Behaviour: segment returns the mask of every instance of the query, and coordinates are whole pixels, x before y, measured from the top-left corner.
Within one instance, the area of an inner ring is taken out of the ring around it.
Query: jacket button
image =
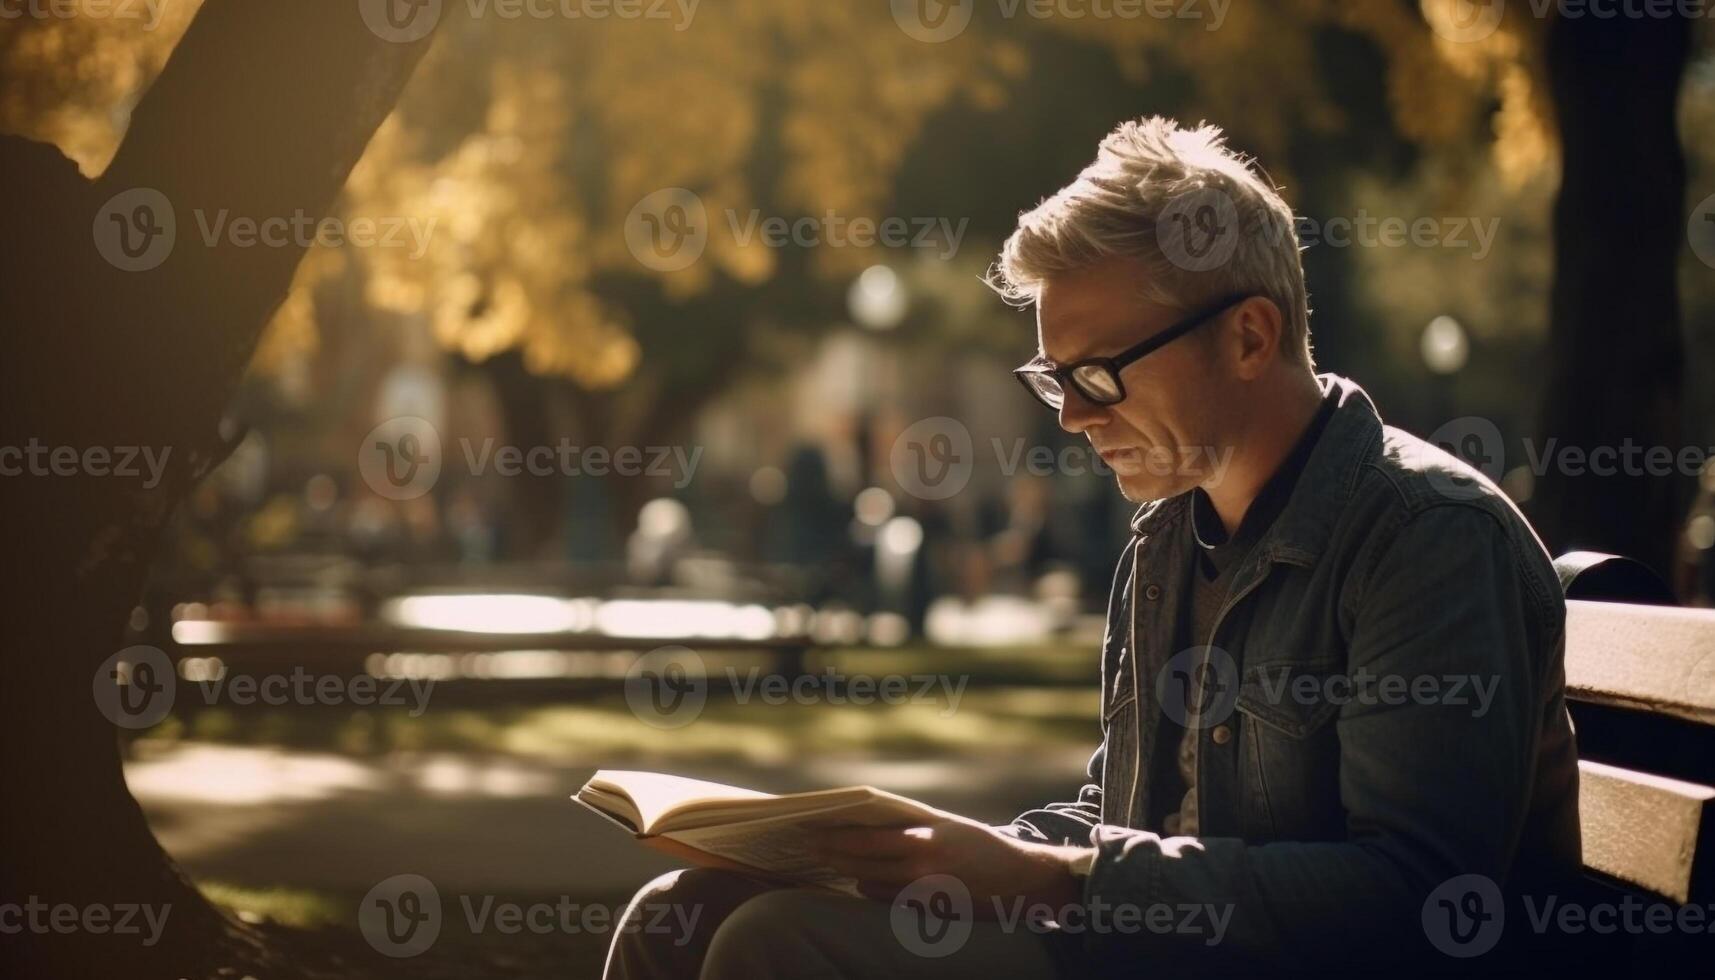
[[[1231,740],[1232,734],[1230,727],[1224,724],[1216,727],[1211,731],[1211,737],[1215,744],[1220,745],[1225,745]]]
[[[1145,595],[1148,600],[1158,600],[1162,593],[1161,587],[1157,584],[1149,584],[1145,590]]]

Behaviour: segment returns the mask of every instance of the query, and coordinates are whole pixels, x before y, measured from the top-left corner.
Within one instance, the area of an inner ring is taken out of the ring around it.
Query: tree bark
[[[1683,242],[1685,171],[1675,113],[1692,30],[1689,20],[1677,16],[1656,18],[1559,18],[1548,29],[1548,63],[1562,146],[1563,178],[1554,212],[1554,275],[1547,385],[1539,425],[1541,451],[1557,440],[1532,501],[1532,517],[1552,550],[1593,549],[1638,558],[1665,574],[1689,480],[1645,472],[1643,450],[1682,445],[1683,360],[1676,281],[1677,258]],[[1560,449],[1607,449],[1623,454],[1635,446],[1635,463],[1611,475],[1593,474],[1580,465],[1561,465]]]
[[[508,350],[476,365],[489,380],[502,413],[506,442],[515,447],[556,447],[562,435],[555,428],[551,401],[552,381],[530,374],[518,350]],[[507,482],[509,536],[505,544],[508,558],[529,560],[556,557],[553,547],[563,508],[564,480],[543,476],[530,475]]]
[[[117,730],[93,697],[98,667],[119,650],[162,526],[191,486],[224,455],[217,425],[271,314],[283,299],[306,244],[240,246],[224,235],[211,242],[203,229],[242,217],[316,220],[328,211],[371,135],[388,113],[428,42],[393,43],[368,30],[351,0],[208,0],[135,113],[119,153],[103,175],[87,180],[54,148],[15,138],[0,139],[7,221],[0,229],[0,318],[8,327],[0,367],[0,447],[21,449],[0,481],[0,525],[15,573],[0,594],[5,676],[0,682],[0,725],[4,725],[1,879],[6,899],[88,910],[144,906],[168,912],[159,942],[113,931],[33,925],[0,943],[0,976],[206,977],[228,970],[289,972],[250,932],[208,904],[160,848],[123,780]],[[98,231],[111,198],[137,188],[153,188],[169,203],[177,227],[166,260],[147,270],[124,271],[103,255]],[[134,475],[115,470],[128,448],[148,448],[167,461],[157,480],[133,457]]]

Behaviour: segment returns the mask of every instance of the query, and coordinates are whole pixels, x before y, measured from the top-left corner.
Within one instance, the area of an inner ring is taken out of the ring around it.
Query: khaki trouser
[[[1006,929],[994,922],[961,924],[950,932],[937,920],[924,932],[909,910],[870,900],[794,888],[727,871],[694,869],[669,873],[650,883],[633,898],[610,949],[604,976],[610,980],[768,980],[799,978],[850,980],[971,977],[1052,980],[1058,975],[1044,936],[1024,928]]]

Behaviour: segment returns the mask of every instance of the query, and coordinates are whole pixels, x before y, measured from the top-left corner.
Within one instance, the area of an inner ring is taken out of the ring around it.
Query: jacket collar
[[[1382,432],[1382,423],[1370,397],[1353,381],[1334,374],[1319,375],[1325,397],[1334,401],[1335,408],[1310,455],[1285,507],[1257,546],[1264,559],[1309,566],[1319,558],[1337,520],[1354,489],[1364,460],[1373,454]],[[1172,522],[1184,519],[1190,500],[1190,492],[1143,504],[1130,523],[1135,536],[1152,535]]]

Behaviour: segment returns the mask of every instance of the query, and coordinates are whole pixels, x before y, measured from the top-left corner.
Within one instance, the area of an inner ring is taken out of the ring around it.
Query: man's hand
[[[969,890],[979,915],[995,908],[994,897],[1006,902],[1022,897],[1028,905],[1043,904],[1056,911],[1082,902],[1082,883],[1071,873],[1071,859],[1089,849],[1025,842],[1002,834],[988,826],[950,813],[932,824],[910,828],[834,827],[818,832],[829,866],[858,880],[862,892],[869,897],[890,902],[908,884],[929,874],[953,875]]]

